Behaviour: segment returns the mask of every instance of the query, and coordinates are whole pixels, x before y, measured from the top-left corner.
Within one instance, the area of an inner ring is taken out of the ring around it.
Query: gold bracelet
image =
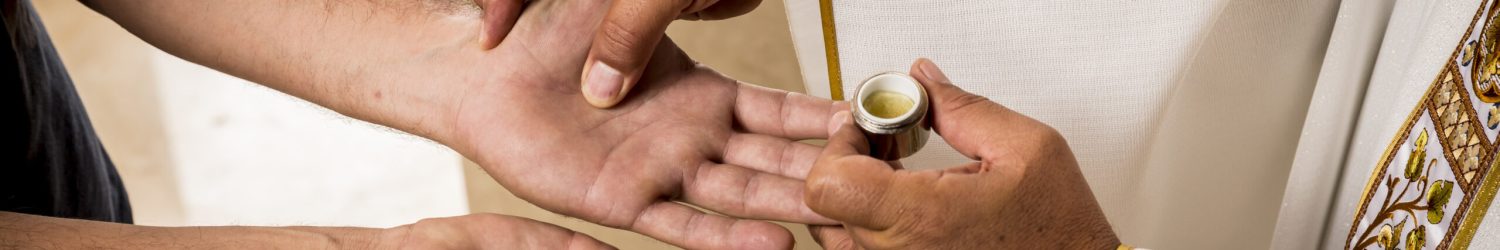
[[[1122,243],[1115,249],[1118,250],[1133,250],[1136,249],[1127,244]]]

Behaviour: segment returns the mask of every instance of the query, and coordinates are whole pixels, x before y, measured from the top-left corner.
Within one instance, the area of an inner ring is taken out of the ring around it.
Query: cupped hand
[[[667,38],[658,43],[640,80],[649,83],[637,89],[631,100],[610,109],[596,109],[585,101],[578,83],[584,60],[602,20],[606,1],[530,1],[500,45],[480,56],[472,81],[483,82],[470,90],[460,102],[455,124],[454,148],[482,165],[492,177],[520,197],[548,210],[608,226],[631,230],[686,248],[789,248],[793,242],[787,230],[761,219],[818,224],[836,223],[809,210],[803,202],[804,177],[821,148],[793,140],[826,137],[829,115],[846,108],[843,104],[737,82],[693,62]],[[726,215],[707,214],[682,203],[687,203]]]
[[[554,225],[525,218],[494,214],[473,214],[462,216],[424,219],[412,224],[386,229],[383,237],[399,249],[567,249],[572,250],[595,249],[614,249],[614,248],[587,235],[579,233]]]
[[[1046,125],[953,85],[930,61],[923,59],[912,66],[911,73],[929,93],[935,130],[961,154],[978,161],[946,169],[917,171],[897,170],[886,162],[866,156],[868,144],[846,112],[836,113],[834,132],[808,177],[807,203],[814,211],[844,223],[843,227],[813,226],[813,234],[826,248],[834,249],[1111,249],[1119,243],[1081,174],[1071,150],[1058,132]]]

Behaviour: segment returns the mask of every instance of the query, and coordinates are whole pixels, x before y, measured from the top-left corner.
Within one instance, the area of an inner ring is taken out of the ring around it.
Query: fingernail
[[[936,66],[932,61],[927,59],[923,59],[923,61],[919,66],[922,72],[928,79],[937,81],[943,83],[952,83]]]
[[[623,84],[623,78],[619,71],[600,61],[596,61],[591,68],[585,81],[585,92],[589,95],[590,99],[600,102],[612,102],[620,90]]]

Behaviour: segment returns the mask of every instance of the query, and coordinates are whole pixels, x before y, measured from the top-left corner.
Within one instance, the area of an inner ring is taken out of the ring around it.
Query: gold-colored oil
[[[888,91],[876,91],[869,96],[863,99],[862,105],[867,112],[878,117],[889,119],[898,117],[906,113],[915,105],[912,99],[904,95]]]

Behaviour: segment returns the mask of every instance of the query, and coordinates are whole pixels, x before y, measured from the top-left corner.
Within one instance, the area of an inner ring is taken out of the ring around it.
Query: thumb
[[[893,168],[881,160],[864,155],[869,150],[867,141],[859,128],[854,125],[848,111],[840,111],[834,115],[834,119],[840,123],[829,139],[822,153],[815,162],[806,179],[805,203],[816,213],[854,226],[865,228],[883,229],[894,223],[894,219],[882,205],[889,196],[889,189],[896,177]]]
[[[684,9],[692,0],[618,0],[613,3],[597,32],[585,64],[582,79],[582,90],[586,100],[596,107],[606,108],[617,104],[636,82],[667,27]]]
[[[1008,146],[1006,142],[1017,141],[1015,136],[1022,135],[1056,133],[1051,128],[1031,118],[1007,108],[982,96],[968,92],[953,84],[949,78],[931,61],[924,58],[917,61],[912,67],[911,72],[929,94],[931,103],[931,114],[935,131],[957,151],[972,159],[979,159],[980,152],[991,151]]]

